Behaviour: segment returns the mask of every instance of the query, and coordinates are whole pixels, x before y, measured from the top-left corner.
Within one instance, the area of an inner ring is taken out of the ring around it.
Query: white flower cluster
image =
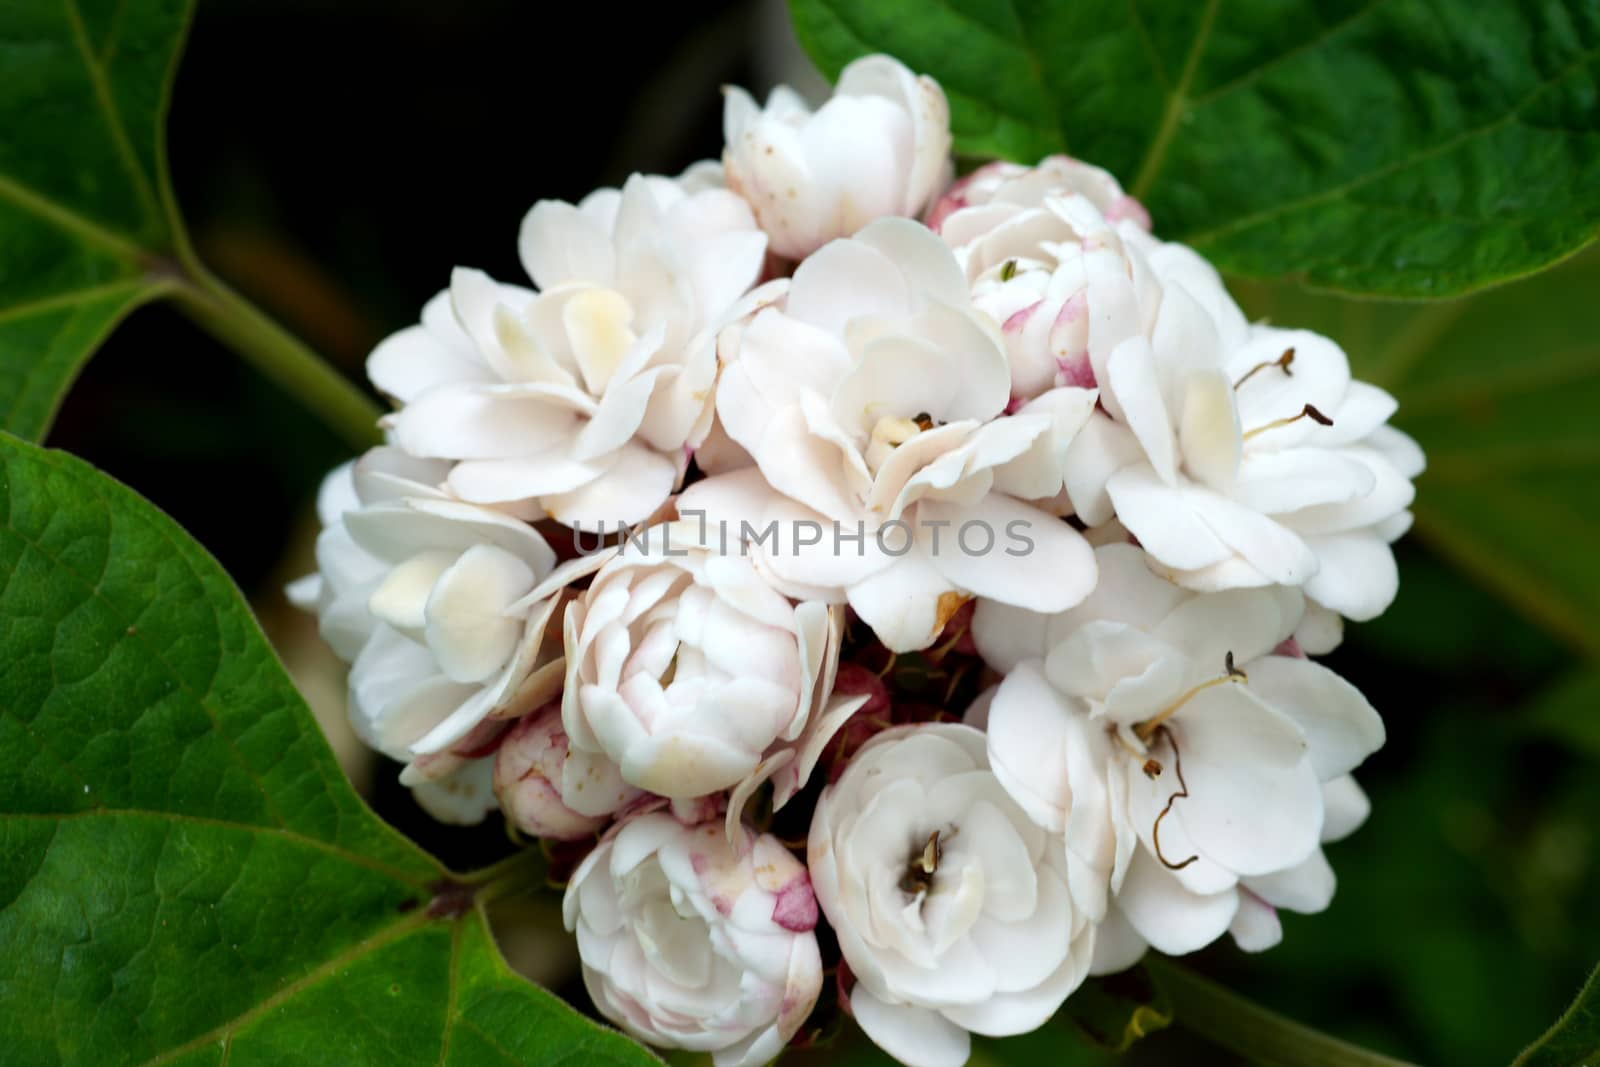
[[[1368,807],[1350,772],[1384,742],[1382,721],[1355,689],[1311,659],[1391,603],[1398,580],[1390,545],[1406,528],[1421,451],[1388,423],[1395,400],[1352,376],[1344,352],[1325,336],[1249,322],[1200,255],[1152,236],[1150,216],[1104,171],[1068,158],[988,165],[952,183],[947,102],[936,83],[881,55],[853,63],[818,111],[782,88],[762,107],[738,89],[727,93],[724,160],[531,209],[518,244],[532,290],[460,268],[421,319],[374,350],[367,370],[397,410],[384,421],[389,443],[330,476],[320,499],[319,572],[290,589],[350,668],[350,713],[363,740],[405,765],[401,778],[440,820],[474,823],[497,806],[519,833],[593,847],[571,878],[564,907],[596,1008],[644,1042],[712,1052],[721,1067],[763,1063],[803,1032],[829,972],[859,1026],[893,1056],[916,1067],[963,1064],[972,1034],[1017,1035],[1045,1022],[1089,975],[1128,967],[1148,949],[1185,954],[1228,934],[1250,951],[1280,939],[1277,911],[1327,907],[1335,879],[1320,846],[1355,829]],[[934,707],[896,688],[896,663],[965,660],[971,689]]]

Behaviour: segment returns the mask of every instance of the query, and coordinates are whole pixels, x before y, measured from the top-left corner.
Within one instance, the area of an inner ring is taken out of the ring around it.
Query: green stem
[[[1255,1062],[1276,1067],[1409,1067],[1405,1062],[1372,1052],[1292,1021],[1263,1008],[1176,963],[1150,953],[1144,963],[1171,1001],[1175,1021],[1203,1038]]]
[[[240,355],[311,410],[352,445],[363,450],[382,441],[376,424],[381,415],[379,407],[356,385],[322,359],[316,353],[219,280],[203,270],[189,273],[174,292],[174,301],[194,322]]]
[[[548,867],[545,857],[537,847],[527,847],[490,866],[471,873],[462,880],[467,884],[476,887],[476,899],[484,905],[514,894],[534,891],[546,885]]]

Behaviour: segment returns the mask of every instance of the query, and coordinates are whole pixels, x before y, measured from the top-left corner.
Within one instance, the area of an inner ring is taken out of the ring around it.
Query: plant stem
[[[362,450],[382,442],[377,425],[381,410],[363,391],[295,337],[208,272],[191,268],[173,293],[174,302],[203,329],[236,352],[296,398],[355,447]]]
[[[535,890],[546,885],[548,866],[545,857],[537,847],[526,847],[499,862],[465,876],[463,883],[476,888],[476,899],[481,903],[486,904],[513,894]]]
[[[1207,1040],[1258,1063],[1281,1067],[1407,1067],[1406,1063],[1345,1042],[1271,1012],[1172,961],[1150,954],[1144,962],[1172,1003],[1175,1022]]]

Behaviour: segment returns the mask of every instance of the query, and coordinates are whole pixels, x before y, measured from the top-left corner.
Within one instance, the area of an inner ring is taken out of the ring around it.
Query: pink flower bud
[[[598,832],[607,822],[606,817],[585,816],[574,811],[563,802],[557,785],[568,756],[568,739],[561,727],[559,704],[552,703],[524,718],[507,734],[496,755],[493,780],[495,793],[506,816],[520,831],[533,836],[558,840],[578,840]]]

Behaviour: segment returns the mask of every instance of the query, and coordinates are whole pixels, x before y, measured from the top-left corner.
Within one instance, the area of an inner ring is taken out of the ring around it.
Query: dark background
[[[539,197],[577,198],[634,170],[672,172],[720,150],[721,82],[768,88],[785,53],[779,6],[729,2],[640,4],[418,3],[202,0],[176,88],[170,138],[175,183],[203,259],[352,375],[379,337],[411,322],[457,263],[516,280],[515,232],[523,214]],[[1257,958],[1221,944],[1195,958],[1196,966],[1289,1016],[1376,1048],[1428,1064],[1503,1064],[1557,1016],[1600,954],[1600,880],[1595,819],[1600,807],[1595,758],[1563,750],[1533,726],[1543,694],[1577,662],[1573,655],[1451,570],[1413,538],[1402,545],[1402,597],[1385,618],[1356,628],[1329,664],[1359,686],[1386,717],[1390,742],[1360,773],[1375,806],[1367,827],[1328,851],[1341,880],[1332,910],[1316,918],[1285,914],[1285,944]],[[347,456],[339,440],[170,310],[157,307],[138,312],[97,355],[67,403],[49,443],[75,452],[149,496],[211,549],[253,598],[293,666],[307,658],[303,628],[284,624],[280,582],[309,566],[310,502],[321,473]],[[459,869],[509,849],[498,823],[467,832],[429,824],[383,766],[368,777],[378,810]],[[980,1047],[976,1062],[1093,1062],[1060,1028],[1033,1039]],[[1170,1032],[1145,1041],[1127,1062],[1234,1063],[1232,1057]],[[569,977],[561,991],[582,998]]]

